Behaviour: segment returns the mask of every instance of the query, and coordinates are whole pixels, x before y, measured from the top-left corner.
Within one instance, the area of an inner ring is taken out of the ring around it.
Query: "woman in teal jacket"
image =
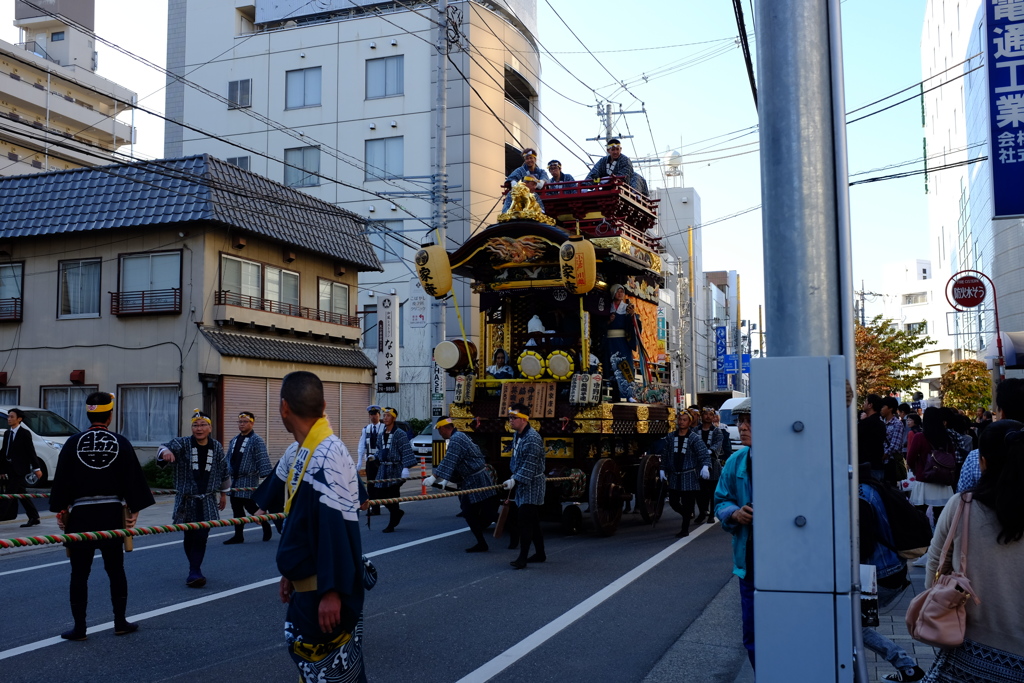
[[[753,527],[751,446],[750,400],[746,399],[732,411],[739,421],[740,440],[743,446],[726,461],[719,479],[714,498],[715,514],[721,521],[722,527],[732,535],[734,566],[733,573],[739,577],[743,633],[743,643],[753,668],[755,664],[753,602],[754,591],[753,574]]]

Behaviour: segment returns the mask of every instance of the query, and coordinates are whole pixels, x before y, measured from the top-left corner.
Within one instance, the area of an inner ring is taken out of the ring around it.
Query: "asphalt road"
[[[472,544],[453,498],[403,505],[408,512],[395,534],[381,534],[387,515],[372,518],[373,530],[363,529],[364,552],[374,558],[381,580],[366,599],[364,649],[368,679],[373,682],[524,681],[641,681],[730,579],[731,553],[728,537],[718,526],[707,526],[683,543],[674,538],[680,518],[670,511],[654,530],[634,515],[625,516],[615,537],[562,536],[557,525],[545,525],[548,562],[513,571],[506,539],[491,541],[491,552],[467,556],[462,550]],[[120,683],[197,680],[268,682],[295,681],[296,675],[283,641],[284,606],[277,600],[276,541],[260,543],[260,530],[251,526],[242,545],[222,546],[230,531],[214,530],[203,569],[210,583],[198,591],[184,586],[187,567],[178,534],[136,540],[136,551],[125,556],[130,588],[129,619],[140,621],[140,631],[125,637],[114,637],[105,572],[97,555],[90,584],[89,640],[77,644],[55,637],[72,624],[67,596],[69,568],[62,548],[37,549],[0,557],[0,676],[6,683],[45,680],[55,683],[116,680]]]

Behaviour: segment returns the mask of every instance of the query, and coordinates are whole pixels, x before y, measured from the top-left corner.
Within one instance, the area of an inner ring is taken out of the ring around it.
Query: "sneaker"
[[[900,669],[894,673],[886,675],[882,679],[883,681],[904,682],[920,681],[927,673],[916,665],[912,668]]]

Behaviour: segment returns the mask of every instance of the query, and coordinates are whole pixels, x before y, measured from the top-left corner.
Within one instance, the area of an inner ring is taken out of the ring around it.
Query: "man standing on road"
[[[366,682],[362,650],[363,628],[362,616],[364,595],[362,554],[358,517],[361,495],[357,470],[346,448],[323,416],[326,407],[321,380],[311,372],[299,371],[286,375],[281,385],[280,414],[286,429],[297,439],[280,459],[275,473],[256,494],[261,509],[273,509],[275,500],[282,498],[287,515],[277,553],[277,566],[282,575],[279,590],[280,600],[288,605],[284,632],[291,656],[304,683],[331,681]]]
[[[380,463],[377,456],[383,441],[383,435],[385,427],[380,417],[382,408],[378,405],[369,405],[367,411],[370,422],[363,428],[357,450],[358,459],[357,470],[365,470],[368,484],[377,478]],[[367,512],[367,516],[380,515],[380,506],[373,506]]]
[[[479,447],[465,434],[457,430],[452,420],[443,416],[434,426],[448,443],[444,458],[431,475],[423,481],[429,487],[437,482],[443,489],[448,482],[456,483],[464,489],[482,488],[492,486],[492,480],[485,467],[485,459]],[[460,505],[465,519],[477,542],[475,546],[465,549],[467,553],[485,552],[489,549],[482,532],[496,519],[498,500],[496,491],[491,490],[459,496]]]
[[[722,527],[732,535],[734,573],[739,578],[743,640],[752,668],[755,664],[754,635],[754,545],[752,495],[751,436],[751,401],[748,397],[732,410],[738,421],[738,428],[742,447],[727,460],[723,468],[715,494],[715,514],[721,521]]]
[[[0,455],[0,460],[8,477],[7,492],[13,494],[26,494],[27,477],[34,475],[33,483],[42,477],[40,462],[36,454],[31,433],[21,426],[25,415],[21,409],[11,408],[7,416],[8,428],[4,435]],[[20,527],[30,527],[40,524],[39,514],[31,498],[22,498],[21,502],[29,520]]]
[[[512,440],[511,477],[503,483],[503,488],[510,491],[515,489],[515,503],[517,507],[520,545],[520,556],[509,564],[516,569],[524,569],[528,563],[540,563],[546,560],[544,541],[540,526],[540,510],[544,503],[546,484],[544,446],[542,438],[529,424],[530,409],[522,403],[510,405],[509,422],[515,433]],[[531,556],[527,556],[532,542],[536,552]]]
[[[111,394],[94,392],[87,397],[86,411],[91,423],[90,428],[69,438],[61,449],[50,495],[50,510],[57,513],[59,528],[69,533],[96,531],[134,527],[139,511],[155,503],[133,447],[123,435],[109,431],[115,400]],[[61,634],[65,640],[83,641],[87,638],[86,623],[89,577],[96,549],[100,550],[109,581],[114,617],[114,634],[120,636],[135,632],[139,626],[126,620],[128,585],[124,569],[123,539],[100,541],[78,541],[65,544],[71,565],[70,602],[75,627]]]
[[[258,487],[261,479],[266,477],[273,471],[265,443],[261,437],[254,432],[255,416],[252,412],[241,412],[238,417],[239,434],[232,439],[229,445],[229,471],[234,489]],[[253,491],[231,491],[232,515],[237,518],[242,517],[245,513],[254,514],[258,508],[253,498]],[[244,543],[244,525],[236,523],[234,536],[222,542],[226,545]],[[269,541],[272,536],[272,529],[269,522],[262,521],[263,542]]]
[[[158,448],[157,459],[158,465],[172,464],[176,491],[173,518],[174,523],[200,522],[219,519],[218,510],[224,510],[227,504],[227,494],[231,485],[227,461],[220,442],[209,437],[212,431],[212,419],[196,408],[191,420],[192,436],[176,438]],[[185,582],[189,587],[200,588],[207,584],[201,570],[201,565],[205,555],[209,534],[209,528],[183,531],[184,550],[189,563],[189,573]],[[219,502],[214,501],[219,490]]]

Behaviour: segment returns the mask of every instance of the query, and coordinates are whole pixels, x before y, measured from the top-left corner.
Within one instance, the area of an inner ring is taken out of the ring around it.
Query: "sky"
[[[545,128],[539,151],[544,161],[559,157],[566,173],[585,175],[587,154],[603,154],[603,144],[585,140],[604,133],[594,105],[599,97],[626,111],[647,111],[615,118],[614,133],[635,136],[624,141],[624,153],[634,158],[665,156],[670,150],[683,153],[683,182],[700,193],[703,224],[758,206],[761,202],[756,113],[741,52],[735,41],[738,26],[729,0],[646,0],[635,13],[618,0],[538,0],[538,36],[543,48],[539,107]],[[920,40],[926,0],[844,0],[841,5],[847,111],[858,108],[920,82]],[[882,264],[929,256],[925,191],[922,175],[850,187],[855,287],[882,292]],[[922,157],[921,106],[914,100],[848,125],[849,172],[857,179],[887,174],[886,166]],[[702,227],[704,270],[737,270],[742,278],[743,314],[751,317],[763,298],[763,268],[759,209]],[[96,0],[96,33],[160,65],[166,62],[166,0]],[[162,113],[164,107],[163,76],[108,47],[99,45],[99,74],[136,91],[142,104]],[[144,158],[162,157],[163,121],[137,112],[138,143],[133,153]],[[0,11],[0,39],[18,43],[18,30],[12,26],[15,0],[3,0]],[[643,172],[653,187],[664,184],[660,172],[649,166]],[[744,6],[748,31],[755,27],[749,0]],[[914,94],[912,90],[875,108]],[[901,171],[922,167],[918,164],[895,169]],[[756,64],[756,40],[750,42]],[[628,91],[614,85],[625,80]]]

